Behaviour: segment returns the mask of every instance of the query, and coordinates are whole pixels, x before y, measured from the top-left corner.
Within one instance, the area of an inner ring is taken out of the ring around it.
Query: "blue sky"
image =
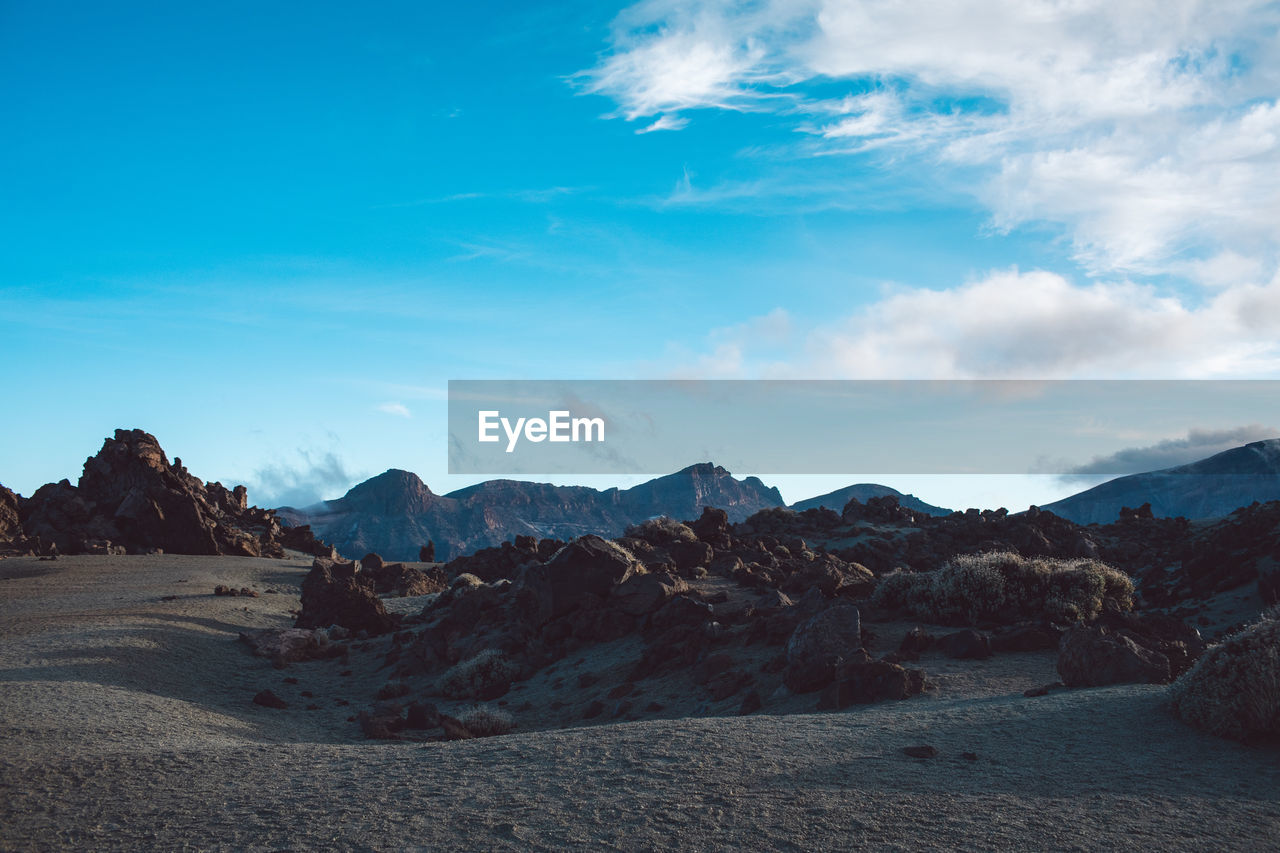
[[[78,470],[115,427],[145,427],[203,478],[249,483],[255,501],[337,496],[353,481],[393,466],[415,470],[439,493],[471,481],[446,476],[444,389],[449,378],[843,377],[1268,378],[1280,375],[1280,141],[1276,3],[1078,5],[966,1],[942,12],[917,2],[787,2],[748,3],[379,4],[372,11],[343,4],[112,4],[9,2],[0,7],[0,356],[9,369],[0,440],[0,481],[24,493]],[[937,503],[1026,503],[1063,494],[1061,483],[983,484],[912,479],[908,488]],[[1116,436],[1116,448],[1183,437],[1197,424],[1171,424],[1166,435]],[[779,480],[790,499],[844,484]]]

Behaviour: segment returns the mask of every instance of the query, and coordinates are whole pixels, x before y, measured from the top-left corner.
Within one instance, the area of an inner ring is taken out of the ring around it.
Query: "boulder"
[[[909,630],[899,645],[899,652],[918,655],[928,650],[934,642],[934,638],[921,626],[916,626]]]
[[[615,587],[622,583],[636,571],[636,563],[630,554],[621,547],[598,536],[588,535],[575,540],[564,546],[546,564],[546,581],[549,587],[552,619],[561,616],[576,608],[587,594],[606,599]]]
[[[974,629],[964,629],[943,636],[937,640],[937,647],[947,656],[954,659],[983,659],[991,657],[992,651],[990,638],[985,634]]]
[[[280,710],[287,709],[288,705],[282,698],[269,689],[264,689],[256,694],[253,698],[252,703],[268,708]]]
[[[663,573],[634,574],[624,582],[613,588],[609,599],[611,604],[623,613],[634,616],[644,616],[656,611],[677,595],[688,591],[689,586],[683,579]]]
[[[993,635],[990,640],[992,653],[1044,651],[1057,648],[1060,640],[1061,630],[1041,625],[1021,625]]]
[[[840,602],[801,622],[795,629],[787,643],[786,650],[787,663],[784,678],[787,687],[795,693],[806,693],[824,688],[834,677],[838,666],[855,655],[862,647],[860,615],[857,607],[844,602]]]
[[[356,581],[354,564],[334,563],[318,558],[302,584],[301,594],[302,610],[295,624],[296,628],[316,628],[338,625],[351,631],[365,630],[370,634],[380,634],[394,629],[398,622],[387,613],[383,604],[373,590]]]
[[[662,631],[677,627],[700,627],[714,619],[714,610],[711,605],[683,596],[676,596],[650,617],[650,629],[657,631]]]
[[[716,549],[728,549],[731,545],[727,511],[711,507],[703,507],[701,518],[688,524],[694,532],[698,539]]]
[[[1128,636],[1100,626],[1077,625],[1066,632],[1060,642],[1057,669],[1067,687],[1083,687],[1135,683],[1166,683],[1173,679],[1169,660],[1165,655],[1140,645]]]
[[[905,699],[923,692],[925,685],[924,675],[921,670],[905,668],[895,663],[882,660],[855,660],[840,665],[832,681],[824,690],[818,705],[819,710],[841,710],[855,704],[866,704],[881,701]]]

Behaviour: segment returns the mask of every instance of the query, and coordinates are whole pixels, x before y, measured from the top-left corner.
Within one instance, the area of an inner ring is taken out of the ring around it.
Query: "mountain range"
[[[823,507],[839,512],[854,498],[864,503],[872,498],[896,496],[900,505],[911,510],[938,517],[950,515],[953,510],[931,505],[913,495],[902,493],[890,487],[878,484],[865,483],[848,486],[826,494],[796,502],[789,507],[797,511]]]
[[[412,472],[393,469],[353,487],[343,497],[302,508],[282,507],[276,513],[286,525],[310,525],[316,536],[335,545],[341,554],[356,558],[372,550],[392,560],[414,560],[428,540],[434,542],[436,559],[445,560],[524,535],[563,540],[589,533],[610,537],[621,535],[628,526],[662,514],[679,519],[696,519],[704,505],[726,509],[731,521],[740,521],[761,510],[786,506],[778,490],[753,477],[738,480],[722,467],[704,462],[627,489],[605,489],[496,479],[437,496]],[[1154,516],[1217,517],[1254,502],[1280,499],[1280,439],[1255,442],[1184,466],[1121,477],[1042,507],[1079,525],[1115,521],[1121,509],[1150,503]],[[895,496],[903,507],[934,516],[947,516],[951,511],[883,485],[863,483],[797,502],[789,508],[799,511],[823,506],[839,512],[853,497],[865,502],[874,497]]]
[[[436,558],[442,560],[505,542],[518,535],[566,539],[590,533],[611,537],[621,535],[626,527],[658,515],[695,519],[705,505],[725,509],[731,521],[741,521],[760,510],[785,505],[780,493],[753,476],[738,480],[723,468],[705,462],[627,489],[607,489],[505,480],[491,480],[444,495],[435,495],[415,473],[393,469],[353,487],[343,497],[302,508],[283,507],[277,510],[278,518],[290,525],[309,524],[318,537],[335,545],[342,554],[357,558],[372,550],[391,560],[417,560],[420,547],[432,540]]]
[[[1122,507],[1135,508],[1149,502],[1156,517],[1204,518],[1221,516],[1257,501],[1280,500],[1280,438],[1250,443],[1189,464],[1151,472],[1122,476],[1041,508],[1080,524],[1113,522]]]

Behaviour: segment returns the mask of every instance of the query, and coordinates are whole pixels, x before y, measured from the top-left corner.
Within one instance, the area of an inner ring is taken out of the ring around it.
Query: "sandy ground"
[[[1280,750],[1247,747],[1201,735],[1169,717],[1160,687],[1133,686],[1022,697],[1023,686],[1052,680],[1051,659],[1043,655],[1000,656],[981,665],[924,660],[939,689],[927,698],[827,714],[640,720],[450,744],[361,741],[347,719],[386,679],[373,662],[353,660],[351,677],[330,662],[274,670],[235,640],[239,629],[286,625],[309,561],[156,556],[64,558],[51,563],[22,559],[0,561],[0,849],[38,849],[595,849],[912,849],[1261,850],[1280,846]],[[291,702],[284,712],[254,706],[248,700],[267,685]],[[213,597],[213,585],[253,586],[265,594],[253,599]],[[933,760],[908,758],[901,748],[926,743],[940,750]]]

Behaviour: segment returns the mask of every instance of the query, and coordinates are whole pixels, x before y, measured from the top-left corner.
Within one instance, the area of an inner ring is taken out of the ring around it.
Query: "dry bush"
[[[1170,686],[1171,707],[1175,715],[1186,723],[1214,735],[1240,740],[1280,736],[1280,612],[1274,607],[1258,622],[1209,649],[1196,664]]]
[[[510,681],[518,674],[517,667],[498,649],[486,649],[469,659],[456,664],[442,675],[437,687],[441,693],[452,698],[463,699],[475,697],[479,693],[500,683]]]
[[[994,552],[961,556],[934,572],[920,573],[896,571],[882,578],[872,598],[876,606],[907,611],[917,618],[941,624],[974,624],[981,621],[1008,622],[1045,618],[1060,622],[1090,620],[1101,612],[1103,600],[1112,599],[1124,610],[1132,606],[1133,583],[1125,574],[1097,560],[1079,559],[1026,558],[1011,552]]]
[[[685,524],[665,516],[660,516],[628,527],[624,533],[624,537],[638,539],[655,544],[662,544],[674,541],[696,541],[697,537],[693,530]]]
[[[465,709],[458,717],[459,722],[472,734],[478,737],[488,737],[506,734],[514,730],[515,724],[511,715],[505,711],[486,705],[477,704]]]

